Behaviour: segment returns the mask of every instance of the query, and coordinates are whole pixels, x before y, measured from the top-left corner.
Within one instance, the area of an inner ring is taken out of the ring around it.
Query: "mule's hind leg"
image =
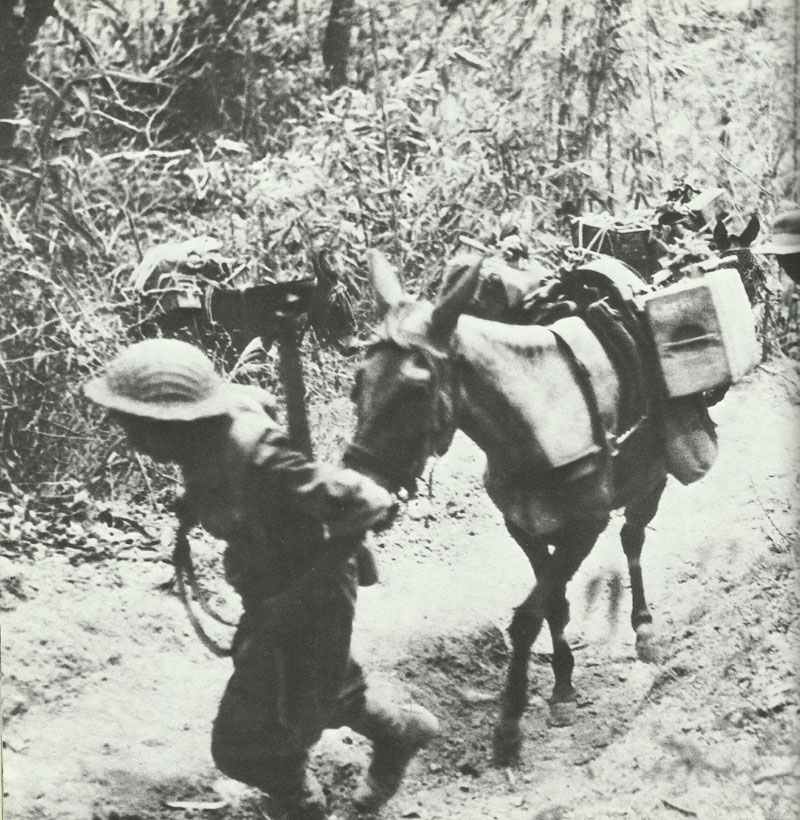
[[[576,696],[572,683],[572,674],[574,667],[574,658],[564,633],[569,620],[569,605],[566,595],[566,586],[592,548],[608,523],[608,518],[601,520],[588,520],[574,523],[555,540],[555,551],[551,559],[552,588],[547,607],[547,619],[553,645],[552,664],[554,676],[554,686],[550,702],[551,724],[560,726],[571,725],[575,720],[577,711]]]
[[[509,532],[524,551],[533,569],[537,582],[528,597],[516,608],[508,631],[511,640],[512,652],[501,702],[501,714],[494,733],[494,750],[495,762],[499,765],[508,765],[517,759],[521,745],[520,720],[528,703],[528,667],[531,647],[540,632],[545,613],[546,590],[541,585],[551,559],[546,544],[542,539],[533,537],[506,521]]]
[[[631,623],[636,635],[636,652],[641,661],[654,662],[659,658],[652,623],[652,616],[646,603],[640,559],[645,537],[645,529],[655,515],[666,484],[666,477],[660,479],[648,493],[631,504],[625,510],[625,523],[621,530],[621,542],[627,559],[632,593],[632,602]]]

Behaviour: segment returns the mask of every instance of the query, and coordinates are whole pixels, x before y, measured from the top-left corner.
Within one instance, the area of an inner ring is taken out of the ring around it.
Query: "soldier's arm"
[[[331,536],[360,535],[389,517],[395,505],[389,493],[371,480],[352,470],[312,461],[293,449],[285,436],[277,431],[269,429],[260,441],[256,454],[256,461],[263,478],[273,487],[277,499],[283,499],[295,509],[325,523]]]

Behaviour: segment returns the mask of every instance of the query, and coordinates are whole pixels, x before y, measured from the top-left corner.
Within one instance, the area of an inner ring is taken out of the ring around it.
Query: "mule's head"
[[[371,343],[357,372],[352,395],[356,409],[356,429],[345,454],[345,463],[374,479],[393,492],[403,487],[412,492],[429,456],[443,453],[449,446],[455,430],[455,409],[456,389],[450,343],[459,317],[475,291],[480,269],[480,259],[474,257],[457,260],[450,265],[435,303],[413,300],[405,294],[396,272],[381,253],[373,250],[368,252],[369,272],[382,316],[375,341]]]
[[[758,291],[764,280],[764,272],[759,265],[751,249],[751,245],[758,235],[760,228],[760,224],[757,214],[752,214],[746,226],[739,235],[729,234],[724,221],[718,221],[713,232],[714,245],[722,258],[722,265],[734,268],[739,272],[750,302],[754,303]]]

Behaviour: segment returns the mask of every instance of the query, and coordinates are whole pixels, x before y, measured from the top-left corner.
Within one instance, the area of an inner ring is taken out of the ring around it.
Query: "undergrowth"
[[[428,293],[461,234],[488,239],[510,222],[518,225],[534,253],[545,253],[568,236],[568,217],[596,209],[623,215],[657,200],[676,178],[726,189],[737,228],[755,210],[767,223],[778,206],[798,197],[792,107],[791,6],[755,2],[686,4],[677,0],[559,0],[431,3],[394,0],[364,8],[353,19],[349,84],[330,94],[319,52],[327,2],[179,2],[98,3],[63,3],[39,34],[20,105],[14,154],[0,164],[0,247],[4,310],[0,319],[0,490],[54,500],[86,484],[99,494],[142,481],[146,468],[126,455],[118,435],[82,397],[79,386],[140,332],[145,317],[128,280],[145,250],[160,242],[203,234],[217,236],[232,257],[257,257],[265,272],[279,278],[308,274],[313,249],[326,248],[362,331],[372,318],[363,269],[364,250],[379,245],[401,267],[409,290]],[[312,389],[324,396],[347,387],[347,365],[330,352],[313,350]],[[797,343],[783,297],[774,286],[761,292],[777,347]],[[258,378],[275,378],[270,360]]]

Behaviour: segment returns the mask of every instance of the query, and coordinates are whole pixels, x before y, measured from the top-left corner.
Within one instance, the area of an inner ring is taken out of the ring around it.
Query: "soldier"
[[[374,742],[370,768],[353,799],[360,810],[375,810],[396,792],[409,761],[439,730],[435,717],[419,705],[382,702],[367,687],[360,667],[350,656],[350,641],[358,581],[354,554],[366,531],[387,519],[393,504],[388,492],[354,471],[312,462],[293,450],[257,396],[264,391],[224,383],[205,354],[190,344],[175,340],[155,339],[134,344],[115,358],[102,376],[85,385],[86,396],[110,410],[110,417],[124,428],[131,447],[159,462],[176,463],[183,470],[184,492],[179,513],[185,529],[196,522],[228,544],[225,554],[226,577],[242,598],[243,613],[232,646],[234,669],[221,701],[212,734],[212,757],[224,774],[270,794],[275,817],[291,820],[316,820],[326,817],[325,796],[306,766],[309,750],[325,728],[348,726]],[[340,550],[344,539],[348,539],[353,549]]]
[[[796,285],[800,283],[800,209],[796,208],[779,213],[774,220],[771,240],[767,242],[752,248],[752,252],[768,255],[775,255],[778,262],[782,269]]]

